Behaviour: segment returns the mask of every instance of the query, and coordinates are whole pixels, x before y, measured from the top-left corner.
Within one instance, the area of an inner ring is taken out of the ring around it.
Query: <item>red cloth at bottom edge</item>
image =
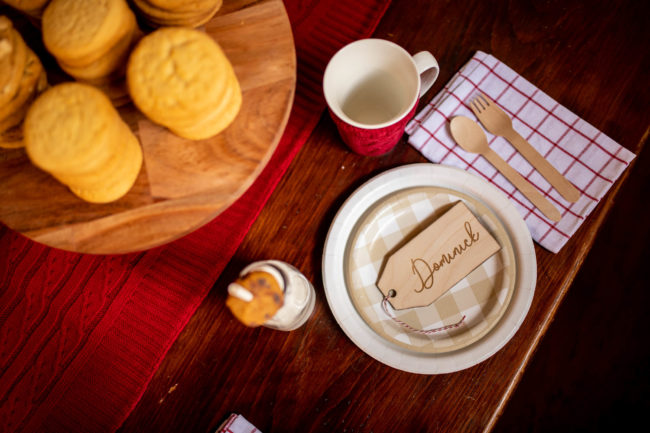
[[[116,256],[91,256],[56,250],[36,243],[0,225],[0,432],[27,431],[115,431],[135,406],[163,358],[234,253],[294,157],[315,127],[324,107],[319,85],[326,62],[344,43],[370,35],[388,6],[389,1],[369,0],[333,6],[329,2],[292,0],[285,2],[293,29],[298,60],[298,80],[294,104],[285,133],[268,165],[244,196],[214,220],[193,233],[170,244],[145,252]]]

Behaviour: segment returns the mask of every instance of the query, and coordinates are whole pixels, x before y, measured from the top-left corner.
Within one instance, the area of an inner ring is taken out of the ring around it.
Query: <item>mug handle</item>
[[[427,51],[422,51],[413,55],[412,57],[415,63],[417,70],[420,75],[420,81],[421,81],[419,97],[422,97],[431,87],[438,77],[439,71],[439,66],[437,61],[431,53]]]

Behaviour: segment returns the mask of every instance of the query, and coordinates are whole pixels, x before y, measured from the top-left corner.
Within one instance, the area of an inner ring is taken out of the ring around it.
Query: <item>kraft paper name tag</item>
[[[501,246],[480,223],[463,202],[458,202],[448,211],[392,255],[388,259],[377,284],[378,288],[389,300],[394,309],[401,309],[426,306],[433,302],[487,259],[500,250]]]

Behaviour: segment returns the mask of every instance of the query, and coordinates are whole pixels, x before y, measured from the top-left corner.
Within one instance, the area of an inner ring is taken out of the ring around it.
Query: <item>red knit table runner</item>
[[[292,160],[315,126],[324,108],[321,87],[322,73],[329,58],[344,44],[370,35],[388,6],[387,0],[364,0],[356,2],[334,2],[315,0],[286,0],[285,4],[292,24],[298,60],[298,80],[294,104],[286,130],[269,164],[245,195],[211,223],[173,243],[145,252],[113,256],[91,256],[61,251],[34,243],[0,224],[0,432],[64,431],[68,432],[115,431],[136,404],[169,348],[211,288],[254,221]]]

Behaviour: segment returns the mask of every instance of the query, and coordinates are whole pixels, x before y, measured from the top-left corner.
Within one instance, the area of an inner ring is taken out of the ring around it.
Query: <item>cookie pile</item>
[[[134,0],[133,3],[140,13],[140,16],[152,27],[174,26],[191,27],[198,27],[206,23],[215,15],[222,5],[222,0],[199,0],[195,1],[171,0]]]
[[[9,148],[22,147],[22,124],[25,113],[36,96],[47,87],[47,77],[41,62],[31,49],[27,46],[19,33],[14,28],[10,19],[4,16],[0,16],[0,147]]]
[[[96,203],[106,203],[120,198],[130,190],[139,174],[142,163],[142,151],[137,139],[128,126],[121,118],[107,96],[95,87],[82,83],[68,82],[52,87],[39,96],[29,109],[24,122],[24,138],[27,154],[34,165],[49,173],[69,188],[72,192],[85,201]]]
[[[240,87],[231,64],[217,43],[203,32],[188,28],[171,27],[159,29],[142,38],[131,54],[127,67],[127,83],[133,102],[148,118],[166,127],[179,136],[193,140],[205,139],[217,134],[227,127],[235,118],[239,111],[242,101],[242,95]]]
[[[124,67],[134,40],[139,34],[135,16],[125,0],[101,0],[97,1],[79,0],[52,0],[42,15],[42,37],[47,50],[55,57],[61,68],[77,80],[94,85],[105,91],[116,106],[128,101],[128,94],[124,81]]]
[[[134,184],[142,166],[143,156],[139,141],[114,108],[130,101],[149,119],[164,126],[177,135],[192,140],[206,139],[219,133],[233,122],[242,105],[242,92],[231,63],[217,43],[204,32],[191,28],[205,24],[220,8],[223,0],[134,0],[129,4],[124,0],[12,0],[9,4],[24,12],[42,15],[41,22],[42,38],[46,49],[75,81],[57,85],[47,90],[47,78],[42,64],[7,18],[0,16],[0,147],[18,147],[24,145],[31,163],[50,174],[83,200],[95,203],[104,203],[116,200],[126,194]],[[143,37],[131,5],[145,21],[162,27]]]

